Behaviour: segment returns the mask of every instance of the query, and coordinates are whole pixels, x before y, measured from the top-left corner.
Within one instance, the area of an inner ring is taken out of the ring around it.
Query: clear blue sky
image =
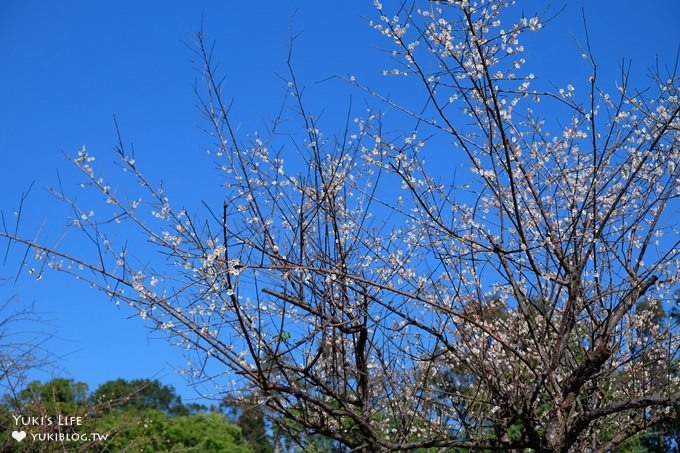
[[[337,80],[319,82],[333,75],[353,74],[377,87],[381,68],[390,66],[382,49],[389,46],[366,23],[376,17],[371,0],[337,2],[287,1],[179,1],[143,2],[120,0],[115,2],[7,0],[0,2],[0,208],[7,214],[17,205],[21,193],[35,180],[35,186],[27,204],[23,232],[31,236],[39,229],[55,240],[63,229],[66,210],[47,194],[59,171],[69,191],[75,192],[75,173],[63,156],[85,145],[104,163],[115,160],[111,151],[116,141],[113,116],[117,116],[126,144],[133,144],[141,167],[152,181],[162,180],[175,203],[197,210],[202,200],[220,202],[219,178],[204,150],[211,142],[202,130],[204,123],[193,93],[197,61],[190,48],[203,16],[204,32],[217,43],[215,56],[235,104],[233,110],[242,131],[253,131],[274,115],[286,90],[277,73],[284,74],[291,21],[297,37],[293,61],[313,111],[325,110],[327,132],[333,133],[332,120],[345,113],[350,97],[361,100],[366,97]],[[61,375],[87,382],[92,388],[108,379],[156,377],[175,386],[187,400],[196,395],[175,370],[184,366],[182,354],[162,340],[153,340],[142,321],[130,318],[131,312],[114,307],[107,298],[62,275],[50,274],[37,283],[24,274],[15,285],[16,261],[0,268],[0,277],[11,277],[0,289],[0,298],[17,294],[24,303],[34,302],[56,336],[48,345]],[[602,79],[613,83],[622,57],[632,58],[634,72],[645,75],[658,54],[661,62],[673,63],[680,40],[680,1],[660,0],[647,2],[567,0],[551,4],[553,12],[568,4],[563,13],[526,44],[528,63],[537,75],[560,86],[588,75],[575,42],[584,40],[580,8],[585,8],[591,39]],[[543,11],[547,2],[523,1],[526,14]],[[382,0],[388,10],[392,0]],[[116,175],[109,165],[107,174]]]

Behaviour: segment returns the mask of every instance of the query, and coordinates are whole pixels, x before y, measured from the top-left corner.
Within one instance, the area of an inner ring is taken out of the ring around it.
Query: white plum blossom
[[[68,231],[92,246],[91,253],[73,257],[67,241],[56,246],[0,231],[0,236],[28,246],[25,270],[38,277],[48,268],[73,274],[132,310],[197,358],[189,372],[195,379],[216,381],[221,392],[258,397],[268,415],[300,443],[319,433],[333,439],[341,449],[361,451],[619,451],[627,440],[678,422],[680,337],[675,315],[680,274],[680,229],[676,218],[680,188],[680,96],[676,76],[656,74],[649,89],[634,88],[626,75],[613,90],[595,78],[595,68],[549,90],[525,46],[525,35],[549,26],[547,13],[527,18],[512,0],[380,2],[371,25],[388,49],[385,73],[400,90],[368,88],[351,75],[345,80],[352,89],[363,90],[375,105],[360,112],[355,105],[340,127],[308,110],[305,93],[293,69],[284,77],[286,104],[270,130],[245,133],[229,108],[228,86],[221,84],[202,36],[195,49],[204,64],[205,86],[199,98],[211,130],[210,162],[222,178],[218,195],[190,209],[178,209],[179,202],[148,179],[121,143],[116,150],[130,189],[95,176],[93,158],[84,146],[71,160],[80,171],[83,189],[96,192],[102,203],[55,194],[72,209]]]

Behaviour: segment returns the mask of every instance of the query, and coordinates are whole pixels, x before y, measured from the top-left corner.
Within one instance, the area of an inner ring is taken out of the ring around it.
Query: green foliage
[[[263,424],[247,424],[248,420],[256,420],[258,416],[244,413],[242,424],[249,427],[248,436],[261,439],[258,445],[246,441],[241,428],[227,419],[223,414],[216,412],[206,413],[206,407],[198,405],[184,405],[172,387],[163,385],[155,380],[138,380],[128,381],[121,379],[106,382],[89,395],[85,384],[71,380],[59,378],[46,383],[33,382],[13,398],[5,396],[0,405],[0,451],[7,452],[97,451],[174,452],[270,452],[274,450],[268,442]],[[37,441],[31,436],[39,434],[46,435],[70,434],[76,436],[98,433],[108,437],[104,440],[97,440],[90,437],[83,441],[68,441],[63,444],[57,440]],[[79,422],[69,426],[60,426],[58,422],[60,416],[80,417]],[[14,430],[27,432],[27,437],[19,443],[10,436]],[[26,422],[15,423],[15,416],[23,416]]]
[[[157,380],[139,379],[128,381],[124,379],[118,379],[101,384],[91,397],[93,403],[107,403],[119,409],[153,409],[174,415],[187,415],[191,412],[190,408],[182,404],[181,397],[177,395],[171,386],[163,385]]]
[[[264,412],[254,397],[250,397],[243,399],[225,399],[222,404],[222,407],[229,416],[231,420],[239,426],[244,440],[252,449],[255,453],[272,453],[274,448],[267,433]]]
[[[87,398],[88,388],[86,384],[81,382],[76,382],[71,379],[57,378],[44,384],[37,381],[32,382],[24,389],[12,400],[8,399],[14,407],[27,407],[33,410],[34,413],[40,413],[45,411],[65,413],[77,411],[78,407],[86,403]]]
[[[146,410],[139,412],[126,410],[121,412],[112,412],[95,421],[98,430],[113,433],[111,439],[105,443],[108,450],[116,451],[130,449],[144,453],[162,451],[172,452],[179,451],[214,452],[249,452],[254,451],[244,444],[239,427],[232,424],[222,415],[217,413],[175,416],[171,416],[158,410]]]

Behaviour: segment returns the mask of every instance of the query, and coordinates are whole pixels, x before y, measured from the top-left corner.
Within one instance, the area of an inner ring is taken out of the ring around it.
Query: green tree
[[[13,404],[15,408],[20,408],[27,409],[35,414],[75,413],[86,404],[88,396],[88,388],[87,384],[64,378],[56,378],[48,382],[44,383],[37,381],[30,382],[17,396]]]
[[[173,415],[185,415],[194,410],[183,404],[181,398],[171,386],[161,384],[158,380],[140,379],[131,380],[117,379],[105,383],[98,387],[91,397],[92,403],[106,403],[118,409],[155,409]]]
[[[227,414],[230,419],[240,427],[244,441],[257,453],[269,453],[274,451],[274,447],[267,432],[267,428],[265,418],[265,413],[255,397],[250,396],[245,398],[228,398],[223,401],[221,407]]]
[[[263,448],[266,442],[256,449],[244,440],[240,427],[230,421],[219,412],[205,413],[205,406],[198,414],[196,405],[184,405],[172,387],[162,384],[156,380],[141,379],[129,381],[118,379],[104,383],[89,395],[86,384],[69,379],[58,378],[45,383],[32,382],[15,397],[4,397],[0,406],[0,445],[2,451],[13,452],[42,452],[65,451],[89,451],[184,452],[188,451],[205,452],[239,452],[270,451]],[[98,441],[90,437],[87,441],[70,442],[34,441],[31,434],[53,434],[66,433],[81,435],[93,432],[108,436],[105,440]],[[58,426],[58,416],[79,416],[82,423],[72,426]],[[27,437],[19,443],[11,437],[12,431],[26,431]],[[13,416],[24,416],[16,423]],[[37,426],[31,420],[40,420]]]
[[[252,453],[252,448],[243,441],[240,428],[227,420],[223,415],[216,413],[172,416],[158,410],[150,409],[140,411],[128,409],[120,412],[110,412],[95,420],[91,425],[99,431],[112,433],[112,437],[102,445],[108,451],[122,451],[126,449],[147,453],[162,451],[173,452],[178,451]]]

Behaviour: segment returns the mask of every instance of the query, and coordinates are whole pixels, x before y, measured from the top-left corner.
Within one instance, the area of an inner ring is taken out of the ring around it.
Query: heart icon
[[[13,431],[11,435],[17,442],[21,442],[26,436],[27,435],[25,431]]]

